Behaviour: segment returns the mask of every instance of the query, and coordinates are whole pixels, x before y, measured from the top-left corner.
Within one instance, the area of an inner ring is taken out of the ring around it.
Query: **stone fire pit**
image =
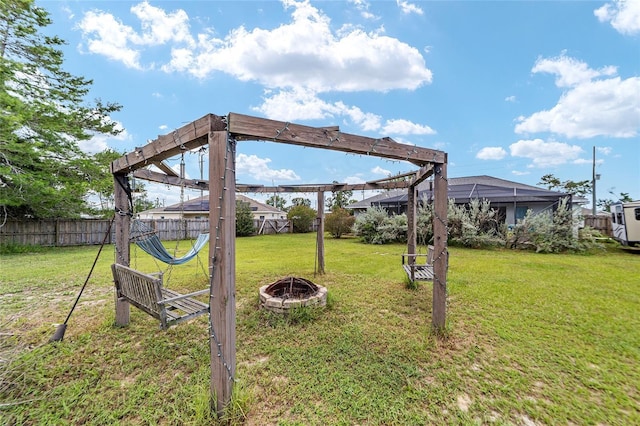
[[[260,303],[262,307],[270,311],[280,313],[285,313],[290,309],[297,307],[310,306],[321,307],[326,305],[327,293],[326,287],[319,286],[306,279],[298,277],[286,277],[268,285],[260,287]]]

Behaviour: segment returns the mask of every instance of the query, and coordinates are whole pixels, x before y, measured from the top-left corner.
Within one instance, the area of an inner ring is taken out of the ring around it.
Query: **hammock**
[[[167,250],[162,243],[157,234],[151,234],[136,240],[135,243],[144,251],[155,258],[167,264],[174,265],[180,265],[186,263],[197,256],[198,252],[205,246],[209,239],[209,233],[204,233],[199,235],[191,249],[182,257],[173,257]]]
[[[175,257],[165,248],[157,234],[140,222],[136,220],[133,225],[133,234],[137,231],[138,235],[131,236],[135,243],[144,251],[153,257],[169,265],[180,265],[186,263],[198,255],[199,251],[205,246],[209,239],[209,233],[205,233],[199,234],[195,242],[189,251],[183,257]]]

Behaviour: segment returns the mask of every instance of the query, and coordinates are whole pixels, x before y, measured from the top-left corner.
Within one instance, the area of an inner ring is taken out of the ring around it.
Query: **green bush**
[[[448,206],[448,214],[449,238],[452,243],[468,247],[478,248],[488,246],[499,246],[504,245],[505,241],[504,236],[504,229],[497,219],[497,211],[491,208],[489,200],[472,199],[468,205],[456,205],[454,200],[450,199]]]
[[[406,241],[407,227],[407,222],[406,215],[401,215],[389,216],[383,207],[369,207],[366,212],[356,217],[353,229],[355,235],[361,237],[364,243],[375,244],[382,244],[399,241]]]
[[[236,200],[236,236],[249,236],[255,233],[254,221],[252,212],[249,203],[240,200]]]
[[[355,222],[355,217],[350,214],[350,212],[343,208],[337,208],[326,216],[325,221],[325,229],[335,238],[340,238],[343,234],[350,233]]]
[[[530,249],[539,252],[555,253],[570,251],[582,251],[600,247],[589,230],[582,230],[579,239],[577,219],[570,208],[568,198],[561,200],[556,211],[534,214],[531,210],[509,233],[506,225],[498,221],[498,212],[491,208],[489,201],[474,199],[467,205],[456,205],[454,199],[449,199],[447,218],[449,244],[475,248],[506,245],[511,248],[520,249]],[[366,243],[373,244],[382,244],[392,242],[405,242],[407,238],[407,219],[405,214],[389,216],[383,208],[373,207],[357,217],[354,226],[354,233]],[[427,245],[433,241],[433,205],[429,203],[422,203],[417,212],[417,231],[418,244]]]
[[[577,221],[569,205],[569,196],[561,200],[556,210],[552,212],[547,211],[535,214],[530,209],[523,219],[514,227],[513,232],[509,237],[507,243],[509,247],[519,249],[529,249],[544,253],[553,253],[588,250],[599,246],[593,238],[580,239],[577,230]],[[584,232],[586,238],[589,232]]]
[[[287,217],[293,224],[293,233],[304,233],[312,231],[312,226],[317,214],[315,210],[305,205],[297,205],[292,207],[288,212]]]

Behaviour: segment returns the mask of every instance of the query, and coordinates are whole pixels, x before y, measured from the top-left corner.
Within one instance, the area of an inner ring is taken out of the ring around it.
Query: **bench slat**
[[[163,288],[162,283],[162,275],[154,276],[142,273],[123,265],[113,264],[112,269],[114,280],[119,297],[123,297],[136,307],[160,321],[161,328],[165,329],[172,325],[188,320],[209,312],[209,305],[189,297],[208,292],[204,290],[183,295],[175,291]]]

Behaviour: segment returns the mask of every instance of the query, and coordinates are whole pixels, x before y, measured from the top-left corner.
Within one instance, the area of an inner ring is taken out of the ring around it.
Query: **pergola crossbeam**
[[[231,113],[228,117],[229,132],[238,140],[261,140],[279,142],[301,146],[319,148],[356,154],[370,155],[390,159],[408,161],[421,166],[431,162],[441,163],[445,161],[445,152],[398,143],[389,137],[373,138],[345,133],[325,128],[319,128]]]
[[[223,117],[218,116],[211,114],[207,115],[165,135],[158,136],[157,139],[140,148],[136,148],[133,152],[127,154],[111,163],[111,173],[130,172],[176,155],[182,152],[194,149],[204,145],[208,144],[208,136],[210,131],[222,131],[226,130],[226,123]]]

